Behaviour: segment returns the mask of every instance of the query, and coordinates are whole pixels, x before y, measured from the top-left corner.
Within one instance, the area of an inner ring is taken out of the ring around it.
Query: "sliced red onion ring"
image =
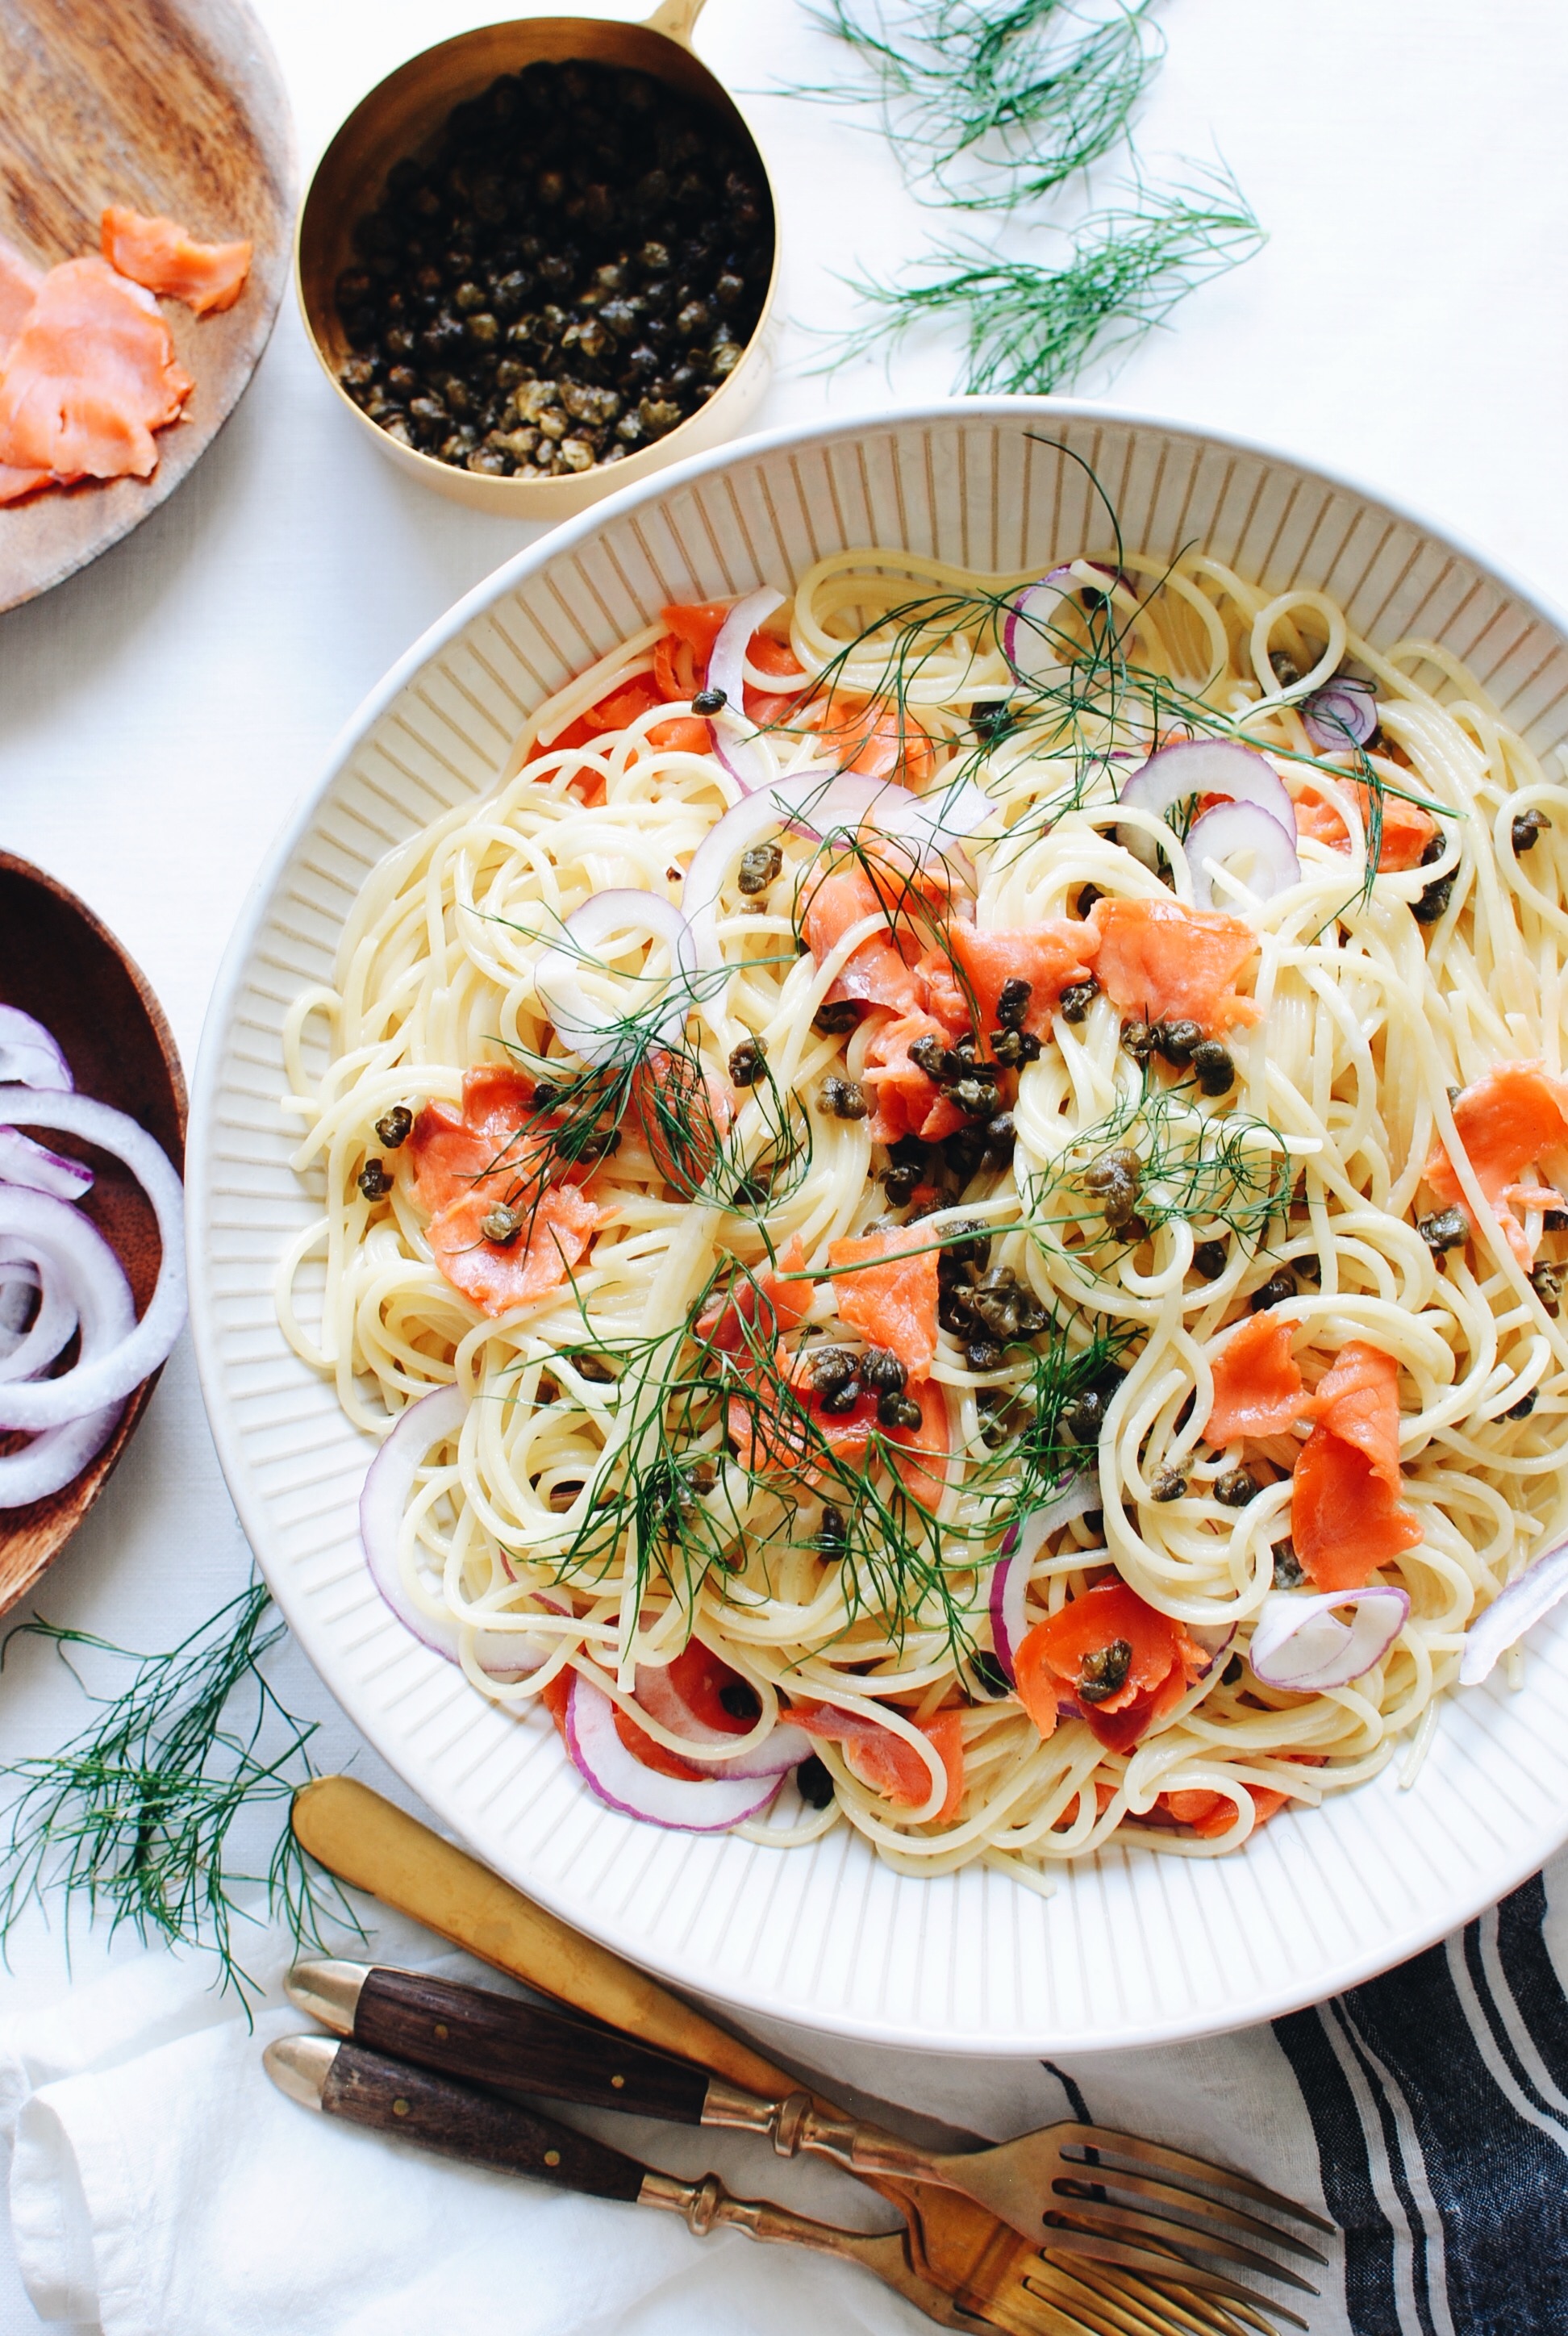
[[[1305,1596],[1298,1592],[1272,1592],[1262,1601],[1247,1656],[1255,1676],[1266,1684],[1302,1693],[1319,1692],[1347,1685],[1379,1662],[1396,1640],[1409,1613],[1409,1600],[1405,1591],[1386,1585]],[[1350,1610],[1350,1621],[1340,1620],[1341,1610]]]
[[[51,1427],[123,1399],[168,1358],[186,1318],[186,1275],[183,1240],[183,1191],[180,1177],[156,1140],[127,1115],[83,1095],[9,1086],[0,1089],[0,1127],[35,1124],[73,1133],[123,1161],[142,1186],[154,1211],[162,1251],[158,1280],[145,1314],[120,1336],[112,1348],[88,1355],[85,1349],[89,1323],[100,1315],[102,1269],[87,1261],[95,1252],[70,1245],[73,1236],[61,1232],[63,1267],[73,1283],[68,1291],[82,1318],[84,1350],[77,1364],[59,1377],[33,1385],[0,1387],[0,1426],[28,1429]],[[61,1209],[60,1223],[92,1231],[88,1220],[60,1203],[12,1186],[0,1188],[0,1238],[17,1232],[16,1212],[26,1202]]]
[[[1003,628],[1003,650],[1009,666],[1025,682],[1051,683],[1065,671],[1068,661],[1061,656],[1051,637],[1063,602],[1070,599],[1074,588],[1071,566],[1060,566],[1022,589],[1013,599]]]
[[[1568,1543],[1563,1543],[1538,1558],[1500,1594],[1470,1628],[1465,1640],[1458,1674],[1461,1685],[1478,1685],[1489,1676],[1498,1660],[1568,1594]]]
[[[455,1384],[439,1388],[407,1406],[370,1465],[361,1494],[359,1517],[361,1539],[373,1583],[393,1613],[419,1641],[449,1661],[458,1662],[461,1631],[457,1621],[429,1616],[407,1597],[398,1557],[400,1530],[419,1468],[433,1445],[458,1436],[469,1406],[462,1388]],[[551,1650],[543,1641],[521,1631],[479,1629],[473,1632],[474,1657],[479,1668],[499,1682],[511,1682],[539,1668]]]
[[[1251,870],[1241,881],[1257,900],[1265,901],[1300,881],[1301,870],[1293,836],[1271,814],[1251,803],[1232,802],[1216,805],[1195,820],[1185,841],[1194,902],[1201,910],[1216,907],[1209,862],[1224,865],[1232,858],[1251,855]],[[1233,895],[1223,905],[1233,909]]]
[[[779,1776],[693,1781],[672,1777],[644,1767],[622,1743],[615,1726],[615,1707],[608,1696],[575,1673],[566,1705],[564,1737],[571,1763],[599,1798],[622,1814],[665,1828],[700,1833],[723,1833],[766,1808],[779,1790]]]
[[[1378,725],[1375,684],[1354,676],[1338,676],[1300,702],[1299,712],[1309,738],[1321,752],[1331,753],[1367,744]]]
[[[678,1035],[693,1005],[689,977],[697,968],[695,949],[682,910],[659,894],[628,888],[615,888],[596,895],[567,918],[564,929],[575,949],[550,947],[541,955],[535,971],[535,988],[562,1043],[591,1064],[612,1061],[624,1047],[625,1011],[590,998],[581,984],[585,960],[591,964],[594,951],[612,934],[640,930],[665,940],[670,948],[673,972],[664,984],[664,1003],[652,1033],[656,1040],[667,1044]],[[641,1026],[645,1007],[635,1008]]]
[[[79,1200],[91,1189],[94,1181],[92,1170],[78,1160],[52,1153],[13,1127],[0,1125],[0,1183],[9,1183],[68,1200]]]
[[[81,1358],[72,1374],[44,1385],[57,1387],[112,1360],[135,1329],[135,1307],[130,1286],[119,1260],[90,1221],[67,1203],[39,1192],[0,1187],[0,1230],[11,1259],[21,1250],[36,1264],[44,1295],[56,1287],[80,1318]],[[54,1493],[72,1482],[111,1439],[120,1421],[124,1403],[115,1400],[48,1424],[23,1451],[0,1458],[0,1509],[24,1506]],[[41,1304],[40,1321],[7,1361],[0,1377],[24,1360],[43,1369],[65,1339],[54,1340],[60,1317]],[[15,1400],[40,1390],[14,1383],[0,1386],[0,1395]]]
[[[1011,1527],[1004,1537],[1003,1552],[993,1567],[989,1592],[989,1609],[997,1661],[1011,1685],[1016,1683],[1016,1654],[1027,1629],[1025,1601],[1032,1564],[1046,1539],[1062,1525],[1100,1505],[1101,1494],[1097,1476],[1086,1473],[1074,1478],[1047,1503],[1031,1514],[1021,1527]]]
[[[65,1057],[50,1032],[33,1017],[13,1007],[0,1006],[0,1083],[20,1085],[43,1090],[73,1093],[75,1085]]]
[[[745,1740],[743,1733],[717,1730],[699,1718],[675,1688],[666,1666],[638,1665],[634,1698],[647,1716],[681,1739],[683,1758],[716,1776],[741,1778],[779,1776],[797,1767],[813,1750],[811,1739],[802,1728],[781,1720],[760,1744],[729,1757],[708,1756]]]
[[[744,693],[746,649],[756,628],[784,602],[784,595],[772,588],[762,588],[740,599],[730,610],[716,639],[705,676],[706,688],[723,691],[726,703],[723,714],[707,721],[714,752],[731,776],[747,793],[766,783],[774,765],[745,715]]]
[[[1278,774],[1261,754],[1231,741],[1207,739],[1184,742],[1158,750],[1122,785],[1119,801],[1164,819],[1178,803],[1206,794],[1223,796],[1233,803],[1252,803],[1276,820],[1294,844],[1297,832],[1294,804]],[[1121,842],[1149,866],[1156,864],[1156,846],[1145,832],[1131,828],[1122,831]]]
[[[22,1302],[15,1316],[15,1329],[0,1338],[0,1384],[24,1381],[40,1376],[61,1352],[80,1326],[77,1309],[62,1291],[59,1276],[53,1270],[45,1273],[38,1263],[0,1265],[0,1323],[10,1323],[13,1309],[3,1301],[13,1287],[18,1291]],[[35,1291],[39,1299],[35,1315],[25,1331],[20,1329]],[[4,1276],[30,1277],[5,1282]],[[129,1319],[134,1321],[134,1308],[131,1302]]]

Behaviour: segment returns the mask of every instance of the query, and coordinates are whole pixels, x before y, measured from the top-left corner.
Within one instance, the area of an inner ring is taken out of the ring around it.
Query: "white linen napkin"
[[[0,2032],[0,2135],[12,2140],[11,2208],[19,2269],[40,2320],[89,2336],[798,2336],[803,2322],[849,2336],[896,2336],[930,2324],[857,2268],[723,2232],[698,2242],[675,2216],[590,2200],[463,2166],[301,2109],[273,2088],[260,2064],[266,2041],[307,2025],[280,1995],[287,1943],[268,1934],[246,1958],[268,1987],[251,2029],[233,1999],[214,1994],[206,1959],[152,1951]],[[1302,2099],[1312,2051],[1347,2021],[1368,2025],[1399,2009],[1401,1973],[1312,2015],[1181,2048],[1046,2063],[968,2060],[843,2045],[768,2022],[753,2026],[777,2058],[849,2088],[996,2137],[1084,2114],[1223,2159],[1317,2208],[1324,2202],[1319,2148],[1332,2127]],[[883,2204],[828,2166],[784,2163],[756,2141],[572,2110],[566,2115],[632,2154],[688,2177],[715,2167],[740,2195],[774,2196],[828,2221],[885,2228]],[[1366,2131],[1385,2148],[1368,2174],[1366,2259],[1388,2262],[1395,2328],[1429,2326],[1417,2291],[1444,2269],[1421,2221],[1431,2202],[1419,2171],[1419,2136],[1372,2106]],[[366,1909],[372,1941],[343,1951],[504,1987],[505,1981],[380,1908]],[[1314,2336],[1351,2336],[1369,2324],[1359,2306],[1348,2313],[1338,2258],[1305,2313]],[[1405,1971],[1430,1975],[1485,1959],[1495,1914]],[[1544,1938],[1563,1970],[1567,1860],[1550,1872]],[[1338,2182],[1354,2149],[1324,2150],[1325,2178]]]

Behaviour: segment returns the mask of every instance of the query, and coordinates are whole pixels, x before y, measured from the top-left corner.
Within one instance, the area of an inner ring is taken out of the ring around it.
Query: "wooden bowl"
[[[202,239],[254,241],[253,269],[232,309],[200,319],[178,303],[163,304],[180,360],[196,383],[185,418],[158,435],[159,462],[152,475],[53,490],[0,510],[0,611],[56,585],[139,525],[188,475],[238,402],[270,336],[287,269],[295,180],[292,121],[276,59],[243,0],[157,0],[157,5],[127,5],[127,0],[5,0],[0,8],[0,231],[43,268],[99,248],[101,210],[111,202],[177,218]]]
[[[559,521],[671,462],[706,450],[742,432],[759,403],[772,370],[773,314],[779,271],[777,208],[765,162],[746,123],[724,86],[692,54],[688,40],[705,0],[664,0],[645,24],[616,24],[579,16],[542,17],[493,24],[454,37],[415,56],[371,92],[344,123],[320,161],[301,209],[297,247],[297,287],[307,333],[340,404],[385,455],[402,470],[454,501],[526,521]],[[338,371],[352,353],[337,316],[334,287],[353,258],[352,230],[378,198],[388,170],[400,160],[433,151],[453,106],[483,92],[494,80],[539,61],[584,60],[639,70],[720,115],[749,147],[768,190],[774,224],[773,267],[758,324],[739,364],[698,411],[667,435],[616,463],[564,477],[538,480],[490,477],[458,469],[394,440],[365,415],[342,387]]]
[[[75,895],[24,861],[0,852],[0,1001],[34,1016],[51,1030],[67,1057],[79,1091],[130,1114],[151,1133],[179,1169],[183,1163],[188,1097],[180,1057],[161,1008],[141,973],[113,937]],[[132,1393],[114,1437],[80,1475],[61,1492],[23,1508],[0,1509],[0,1613],[30,1591],[97,1498],[139,1423],[156,1382],[156,1373]],[[54,1151],[73,1153],[91,1163],[97,1181],[81,1206],[113,1248],[128,1275],[140,1313],[144,1311],[157,1278],[161,1251],[151,1205],[123,1163],[63,1132],[39,1129],[35,1134]],[[0,1451],[22,1448],[27,1438],[0,1434]]]

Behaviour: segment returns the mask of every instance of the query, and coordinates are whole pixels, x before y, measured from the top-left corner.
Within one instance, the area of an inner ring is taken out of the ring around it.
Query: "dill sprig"
[[[1067,251],[1060,265],[1005,257],[982,248],[940,247],[896,283],[858,278],[852,287],[875,311],[869,322],[845,337],[834,354],[834,365],[863,354],[886,336],[899,336],[923,319],[959,319],[967,344],[963,387],[969,393],[1047,393],[1071,383],[1090,361],[1122,356],[1148,330],[1164,324],[1179,302],[1200,285],[1245,262],[1266,238],[1255,214],[1229,170],[1217,167],[1165,188],[1138,188],[1133,204],[1096,210],[1066,235]]]
[[[1112,150],[1123,138],[1164,48],[1149,19],[1149,0],[1131,0],[1096,17],[1063,0],[1018,0],[998,11],[973,0],[927,0],[892,24],[881,1],[832,0],[814,14],[820,25],[847,45],[870,75],[870,90],[849,83],[798,85],[790,93],[830,102],[880,105],[882,122],[912,182],[929,181],[935,195],[961,209],[996,209],[1045,195]]]
[[[1136,1215],[1149,1232],[1176,1220],[1192,1225],[1198,1238],[1209,1237],[1218,1227],[1254,1251],[1266,1240],[1270,1224],[1288,1212],[1296,1172],[1279,1129],[1239,1107],[1206,1114],[1196,1107],[1194,1085],[1189,1079],[1167,1085],[1146,1069],[1139,1089],[1125,1089],[1103,1118],[1078,1132],[1057,1163],[1028,1179],[1026,1224],[1032,1230],[1074,1227],[1088,1234],[1086,1250],[1106,1239],[1128,1245],[1106,1226],[1103,1204],[1084,1187],[1085,1173],[1105,1152],[1123,1145],[1136,1151],[1140,1164]],[[1069,1206],[1052,1216],[1047,1204],[1054,1198],[1067,1198]],[[1083,1250],[1069,1252],[1076,1262],[1087,1264]]]
[[[265,1877],[229,1867],[230,1835],[242,1812],[287,1803],[313,1773],[307,1747],[317,1726],[287,1711],[259,1666],[286,1631],[280,1618],[268,1623],[270,1593],[256,1582],[165,1654],[136,1655],[89,1633],[36,1620],[16,1626],[0,1649],[0,1666],[15,1638],[34,1636],[53,1642],[73,1670],[69,1650],[80,1649],[136,1668],[118,1694],[88,1694],[101,1716],[56,1752],[13,1762],[9,1774],[21,1788],[9,1806],[9,1834],[0,1850],[0,1942],[26,1905],[59,1894],[68,1933],[73,1910],[83,1903],[90,1920],[107,1911],[110,1936],[128,1922],[141,1938],[203,1948],[217,1957],[221,1986],[234,1988],[247,2004],[261,1989],[238,1959],[234,1925],[258,1918],[238,1903],[236,1892],[265,1883],[267,1914],[283,1921],[300,1945],[322,1952],[327,1918],[359,1928],[341,1894],[309,1866],[286,1819]]]

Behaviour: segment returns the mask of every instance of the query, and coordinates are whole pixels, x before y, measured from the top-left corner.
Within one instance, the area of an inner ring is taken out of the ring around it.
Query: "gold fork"
[[[694,2063],[723,2083],[769,2100],[793,2095],[797,2080],[618,1956],[575,1932],[460,1850],[354,1779],[328,1776],[304,1787],[294,1802],[293,1829],[305,1850],[335,1874],[541,1992],[666,2054]],[[905,2215],[915,2268],[967,2311],[1017,2336],[1238,2336],[1243,2324],[1268,2330],[1267,2313],[1298,2321],[1296,2315],[1217,2273],[1204,2276],[1164,2244],[1141,2244],[1139,2265],[1084,2260],[1056,2246],[1071,2230],[1026,2237],[961,2193],[916,2175],[862,2175]],[[843,2113],[816,2094],[813,2107],[830,2119]],[[1096,2246],[1114,2254],[1119,2242],[1103,2237]]]

